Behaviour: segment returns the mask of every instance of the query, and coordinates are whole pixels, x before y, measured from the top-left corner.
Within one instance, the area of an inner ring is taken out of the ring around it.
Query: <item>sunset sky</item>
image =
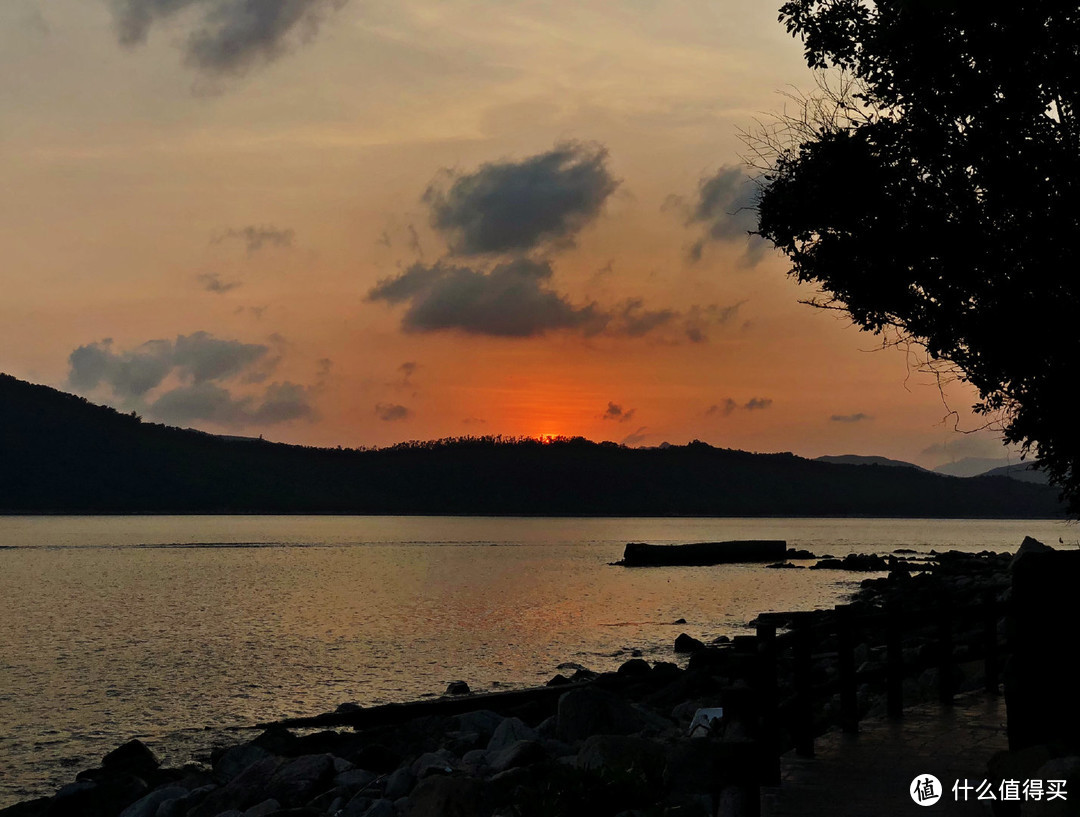
[[[957,433],[983,423],[968,410],[976,395],[957,383],[940,392],[905,356],[833,314],[798,303],[815,293],[788,280],[783,258],[748,233],[753,190],[738,132],[784,108],[784,91],[814,87],[799,46],[778,23],[774,4],[733,0],[577,0],[3,0],[0,7],[0,243],[3,247],[0,370],[171,424],[306,444],[354,446],[469,434],[574,435],[644,446],[701,439],[717,446],[805,454],[880,454],[931,466],[968,456],[1006,456],[994,432]]]

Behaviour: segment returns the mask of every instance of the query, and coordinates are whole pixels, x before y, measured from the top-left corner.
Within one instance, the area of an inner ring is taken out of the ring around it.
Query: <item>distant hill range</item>
[[[1013,460],[1001,458],[977,458],[969,457],[938,466],[931,472],[955,477],[1002,476],[1033,484],[1049,485],[1047,474],[1039,469],[1036,461],[1017,462]],[[909,468],[924,471],[920,466],[904,461],[875,456],[853,455],[828,455],[815,458],[815,461],[837,464],[868,465],[877,465]]]
[[[816,462],[825,462],[833,464],[854,465],[873,465],[909,468],[921,471],[927,471],[920,466],[904,461],[878,456],[854,455],[826,455],[815,458]]]
[[[912,468],[813,461],[790,454],[758,454],[718,448],[703,443],[640,449],[576,438],[547,441],[485,437],[408,443],[372,450],[313,448],[222,436],[152,424],[70,394],[0,375],[0,513],[287,513],[710,516],[1050,517],[1063,515],[1055,488],[996,477],[954,479]]]

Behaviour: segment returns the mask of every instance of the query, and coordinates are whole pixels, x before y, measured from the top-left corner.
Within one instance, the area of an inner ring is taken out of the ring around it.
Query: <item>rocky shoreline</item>
[[[755,748],[749,724],[740,716],[743,701],[753,693],[752,657],[739,650],[738,639],[706,645],[683,632],[672,650],[689,654],[688,666],[631,658],[615,672],[597,674],[577,665],[562,665],[545,688],[473,696],[459,681],[440,699],[367,708],[345,703],[336,713],[272,724],[250,742],[213,750],[178,768],[164,768],[150,749],[136,739],[119,747],[53,795],[0,810],[1,817],[467,817],[530,817],[534,815],[660,815],[694,817],[737,812],[742,780]],[[1010,554],[949,552],[924,558],[851,556],[826,562],[821,567],[889,572],[863,581],[852,602],[873,609],[901,596],[909,609],[934,604],[946,593],[958,606],[974,602],[989,592],[1008,597]],[[933,698],[937,684],[930,669],[904,683],[906,701]],[[881,692],[865,685],[858,690],[861,714],[884,713]],[[726,716],[691,737],[691,724],[698,710],[724,707]],[[957,691],[981,687],[980,665],[960,663]],[[868,666],[883,661],[879,646],[858,644],[858,663]],[[824,700],[817,714],[823,727],[839,718],[839,700]],[[827,655],[816,658],[815,670],[826,678],[835,671]],[[785,614],[769,613],[769,621],[785,626]],[[915,639],[904,648],[916,652],[926,646]],[[806,560],[813,554],[789,553],[789,560]],[[781,749],[790,747],[791,736],[781,735]],[[831,610],[791,616],[830,616]]]

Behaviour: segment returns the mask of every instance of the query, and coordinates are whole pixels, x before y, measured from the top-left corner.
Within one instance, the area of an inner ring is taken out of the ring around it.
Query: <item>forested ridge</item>
[[[404,443],[381,449],[316,448],[220,436],[154,424],[60,391],[0,374],[0,513],[290,513],[701,516],[1043,517],[1063,515],[1055,489],[999,477],[957,479],[911,469],[871,465],[841,465],[812,461],[789,453],[759,454],[714,447],[704,443],[636,449],[578,438],[543,441],[527,438],[471,437]]]

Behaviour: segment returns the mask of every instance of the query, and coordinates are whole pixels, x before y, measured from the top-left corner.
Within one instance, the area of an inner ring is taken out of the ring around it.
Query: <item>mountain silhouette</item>
[[[225,437],[149,423],[67,393],[0,374],[0,513],[273,513],[440,514],[511,515],[991,517],[1006,518],[1062,517],[1056,489],[1000,477],[957,479],[909,468],[821,463],[788,453],[760,454],[714,447],[704,443],[637,449],[575,437],[543,442],[527,438],[471,437],[404,443],[381,449],[313,448],[240,437]]]

